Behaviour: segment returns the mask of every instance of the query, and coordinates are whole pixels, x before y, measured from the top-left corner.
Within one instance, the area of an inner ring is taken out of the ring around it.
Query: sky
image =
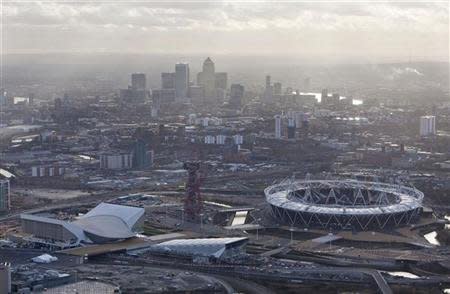
[[[393,1],[375,2],[265,1],[180,1],[176,2],[162,1],[69,1],[41,1],[3,0],[2,15],[2,52],[7,54],[30,53],[113,53],[163,54],[250,55],[284,57],[377,60],[406,60],[411,57],[418,60],[448,61],[449,49],[449,2],[405,2]]]

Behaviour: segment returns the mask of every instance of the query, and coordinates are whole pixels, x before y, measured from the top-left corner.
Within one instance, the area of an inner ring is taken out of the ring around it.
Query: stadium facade
[[[374,230],[407,225],[413,223],[419,218],[422,211],[422,204],[424,193],[414,188],[393,184],[352,180],[291,180],[265,188],[265,196],[273,215],[278,222],[292,226],[309,228],[316,227],[324,229],[347,230]]]

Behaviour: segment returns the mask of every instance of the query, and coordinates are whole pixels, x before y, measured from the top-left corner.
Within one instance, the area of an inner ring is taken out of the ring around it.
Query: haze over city
[[[1,23],[0,88],[0,294],[21,293],[281,293],[383,293],[450,294],[450,120],[449,1],[172,1],[0,0]]]

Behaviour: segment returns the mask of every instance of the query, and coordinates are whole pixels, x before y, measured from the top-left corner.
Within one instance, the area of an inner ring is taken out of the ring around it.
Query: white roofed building
[[[21,214],[22,231],[27,234],[26,240],[36,243],[62,248],[76,247],[83,243],[88,244],[109,243],[133,237],[140,231],[144,218],[145,211],[143,208],[105,203],[101,203],[96,207],[80,218],[72,222],[29,214]]]
[[[178,239],[165,242],[151,246],[150,251],[193,257],[199,256],[218,259],[223,258],[231,257],[242,254],[244,245],[248,242],[248,238],[244,237],[234,237],[232,238],[216,238],[194,239]]]

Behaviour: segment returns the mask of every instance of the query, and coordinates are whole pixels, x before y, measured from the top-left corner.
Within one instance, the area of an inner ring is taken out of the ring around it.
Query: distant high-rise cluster
[[[274,115],[274,137],[277,139],[282,139],[284,134],[282,130],[286,127],[287,122],[287,131],[286,135],[287,139],[295,139],[297,131],[301,132],[308,129],[308,121],[307,117],[304,112],[298,111],[294,112],[290,111],[285,115]]]
[[[197,80],[195,85],[192,81],[190,73],[189,64],[185,63],[177,63],[175,66],[175,72],[163,72],[161,75],[161,89],[157,89],[153,91],[153,102],[157,108],[162,104],[177,102],[183,103],[187,102],[198,103],[216,103],[222,101],[226,97],[227,81],[227,73],[223,72],[216,72],[214,63],[209,56],[203,63],[202,71],[197,74]]]
[[[283,93],[282,92],[282,84],[279,82],[271,83],[271,77],[272,76],[268,75],[265,78],[265,89],[264,89],[262,102],[266,104],[274,104],[280,97]]]
[[[129,85],[127,89],[120,89],[120,99],[122,102],[133,103],[141,103],[145,102],[149,99],[150,95],[149,89],[147,89],[146,76],[144,73],[132,73],[131,76],[131,85]]]

